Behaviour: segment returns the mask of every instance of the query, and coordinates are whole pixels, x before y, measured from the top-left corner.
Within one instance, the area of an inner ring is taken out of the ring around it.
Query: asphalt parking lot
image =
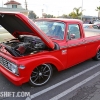
[[[100,90],[100,61],[94,61],[91,59],[84,62],[66,70],[59,72],[55,72],[52,78],[48,83],[43,86],[39,87],[33,87],[27,83],[26,83],[21,86],[16,86],[13,84],[8,80],[0,73],[0,93],[3,92],[14,92],[16,94],[19,92],[29,92],[30,94],[30,96],[26,97],[16,97],[16,95],[10,97],[0,97],[0,100],[59,100],[57,99],[62,100],[99,100]],[[8,38],[10,35],[6,33],[4,34],[6,35],[0,34],[4,37]],[[0,36],[0,37],[2,40],[3,38]]]
[[[15,92],[15,93],[24,91],[25,92],[30,92],[31,96],[29,97],[20,97],[0,98],[0,100],[58,100],[58,97],[61,100],[94,100],[92,99],[87,99],[89,98],[97,91],[99,91],[100,86],[100,77],[99,73],[100,69],[100,62],[98,61],[94,61],[91,59],[80,64],[66,70],[60,72],[56,72],[53,76],[51,80],[45,85],[41,87],[33,87],[26,83],[21,86],[16,86],[14,85],[9,81],[1,74],[0,75],[0,92],[4,92],[6,91],[11,92]],[[86,81],[89,77],[90,80]],[[93,79],[90,77],[94,77]]]

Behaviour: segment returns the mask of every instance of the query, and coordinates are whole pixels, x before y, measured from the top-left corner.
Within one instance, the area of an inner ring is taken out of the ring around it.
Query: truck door
[[[79,24],[68,24],[67,40],[67,44],[68,44],[67,48],[68,62],[68,66],[72,66],[81,62],[85,60],[86,60],[86,50],[84,42],[84,39],[82,35],[83,34],[80,30],[80,28],[81,28]]]

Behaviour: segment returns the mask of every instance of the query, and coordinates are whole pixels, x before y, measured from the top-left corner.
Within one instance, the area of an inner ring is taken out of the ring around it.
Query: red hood
[[[50,38],[48,38],[48,36],[33,23],[35,22],[33,22],[28,18],[24,15],[20,13],[14,13],[4,12],[0,12],[0,24],[10,33],[12,33],[10,34],[17,38],[19,35],[29,35],[38,36],[40,39],[41,37],[41,39],[49,48],[54,49],[54,44]]]

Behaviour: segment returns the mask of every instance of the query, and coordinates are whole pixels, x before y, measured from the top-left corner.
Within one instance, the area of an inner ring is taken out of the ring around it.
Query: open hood
[[[4,12],[0,12],[0,23],[10,34],[11,32],[11,36],[12,35],[17,38],[18,38],[19,35],[29,35],[38,36],[40,39],[41,37],[41,39],[49,48],[54,49],[54,44],[50,38],[48,38],[48,36],[33,23],[35,22],[33,22],[28,18],[24,15],[20,13],[16,13]]]

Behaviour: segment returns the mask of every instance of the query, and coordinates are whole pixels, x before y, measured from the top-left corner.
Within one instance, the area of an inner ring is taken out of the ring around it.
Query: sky
[[[83,6],[82,5],[82,0],[26,0],[28,5],[28,10],[31,10],[35,12],[37,16],[40,16],[38,17],[42,16],[42,8],[44,12],[44,13],[51,14],[53,14],[55,16],[59,16],[63,14],[67,14],[67,15],[74,10],[72,9],[76,7],[78,8],[79,7],[83,7],[83,8],[84,12],[83,10],[83,15],[98,16],[98,12],[94,10],[96,9],[96,7],[100,6],[100,0],[83,0]],[[25,0],[14,0],[22,4],[22,7],[25,8]],[[1,6],[5,7],[3,4],[7,2],[9,0],[0,0],[0,7],[3,7]]]

